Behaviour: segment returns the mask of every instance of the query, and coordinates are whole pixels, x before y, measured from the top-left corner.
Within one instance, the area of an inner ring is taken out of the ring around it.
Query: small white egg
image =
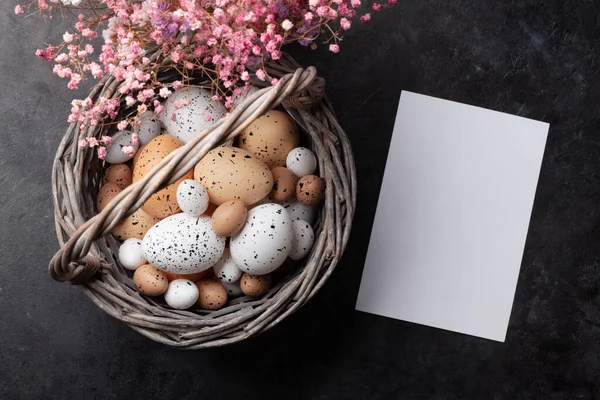
[[[133,158],[134,154],[128,155],[122,150],[126,146],[133,146],[133,152],[135,153],[139,147],[139,141],[134,144],[132,143],[133,141],[132,136],[133,132],[127,130],[116,132],[113,136],[111,145],[107,147],[107,153],[106,151],[105,161],[111,164],[115,164],[124,163]]]
[[[177,202],[182,211],[187,214],[194,217],[199,217],[207,210],[209,203],[209,196],[203,185],[198,181],[191,179],[187,179],[180,183],[177,190]]]
[[[306,205],[302,203],[295,199],[287,201],[284,201],[280,203],[288,212],[292,220],[302,220],[312,224],[316,216],[318,210],[316,206]]]
[[[305,257],[310,251],[314,243],[314,231],[312,227],[308,222],[301,220],[296,220],[292,222],[292,225],[294,236],[292,243],[292,249],[290,252],[289,257],[294,260],[299,260]]]
[[[147,263],[147,262],[143,255],[142,246],[142,240],[135,238],[131,238],[124,241],[120,247],[118,253],[118,257],[120,262],[123,267],[129,270],[135,270],[142,265]]]
[[[293,172],[298,178],[308,175],[312,174],[316,171],[317,165],[317,160],[313,152],[307,148],[301,147],[297,147],[289,152],[286,158],[286,164],[287,168]]]
[[[146,111],[140,115],[140,124],[138,130],[139,141],[142,146],[146,144],[152,140],[152,139],[161,134],[161,123],[159,117],[154,113],[150,111]]]
[[[177,309],[186,309],[191,307],[198,301],[199,291],[195,283],[186,279],[177,279],[170,282],[167,290],[164,295],[166,303],[171,307]]]
[[[238,281],[241,277],[243,272],[238,268],[231,256],[229,249],[226,248],[221,258],[213,267],[214,272],[216,277],[222,282],[229,282],[229,283]]]
[[[220,281],[221,285],[225,288],[230,298],[238,297],[242,295],[243,295],[243,293],[240,287],[240,285],[239,281],[233,282]]]

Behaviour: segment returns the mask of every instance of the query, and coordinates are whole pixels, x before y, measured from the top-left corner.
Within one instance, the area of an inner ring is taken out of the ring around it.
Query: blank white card
[[[357,310],[499,341],[505,340],[546,140],[549,124],[471,106],[404,91],[401,97],[357,302]]]

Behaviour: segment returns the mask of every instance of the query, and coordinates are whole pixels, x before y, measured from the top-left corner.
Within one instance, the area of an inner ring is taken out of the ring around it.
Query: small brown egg
[[[124,189],[132,183],[132,171],[130,167],[125,164],[114,164],[108,168],[105,172],[103,179],[103,184],[112,183],[118,185],[122,189]]]
[[[208,276],[212,270],[210,268],[206,270],[201,272],[190,274],[181,274],[165,271],[164,272],[167,277],[168,281],[170,282],[177,279],[185,279],[189,280],[193,282],[196,282]]]
[[[108,183],[100,188],[97,198],[97,208],[100,213],[110,202],[113,198],[119,194],[122,190],[117,184],[113,183]]]
[[[210,202],[205,212],[204,211],[204,215],[208,216],[212,216],[214,212],[217,208],[218,206]]]
[[[136,269],[133,276],[133,282],[140,292],[149,296],[157,296],[166,292],[169,283],[167,277],[163,271],[150,264],[145,264]]]
[[[227,303],[228,297],[227,291],[220,283],[215,280],[209,279],[203,279],[196,282],[199,292],[198,303],[202,309],[215,310],[222,308]]]
[[[272,282],[272,278],[271,274],[261,275],[252,275],[244,273],[240,279],[240,287],[243,293],[248,296],[253,297],[258,297],[263,295],[271,288]]]
[[[124,220],[111,231],[111,234],[120,240],[126,240],[132,238],[142,239],[148,230],[155,224],[161,220],[153,217],[146,213],[140,208],[132,214],[124,219]]]
[[[313,175],[308,175],[301,178],[298,182],[296,186],[296,196],[298,201],[306,205],[315,205],[320,203],[324,199],[325,193],[325,183],[323,179],[317,176]]]
[[[296,186],[297,182],[297,178],[293,172],[288,169],[284,167],[275,167],[272,171],[274,181],[273,188],[270,194],[270,198],[276,201],[283,201],[291,199],[295,194]]]
[[[211,221],[213,230],[217,235],[224,236],[230,236],[238,232],[245,224],[247,216],[247,209],[244,203],[240,200],[232,200],[222,204],[213,212]]]

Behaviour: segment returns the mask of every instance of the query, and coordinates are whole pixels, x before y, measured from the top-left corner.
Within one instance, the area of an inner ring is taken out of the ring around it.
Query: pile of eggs
[[[147,296],[163,296],[168,306],[177,309],[185,309],[196,306],[210,311],[224,307],[230,299],[242,296],[257,297],[266,294],[271,288],[278,272],[287,273],[294,262],[308,256],[316,238],[312,225],[325,194],[325,181],[317,175],[317,159],[309,149],[300,146],[300,133],[296,124],[284,111],[272,110],[253,121],[240,135],[232,147],[221,146],[209,151],[195,167],[172,184],[151,195],[141,207],[115,227],[112,234],[122,242],[117,256],[123,268],[133,271],[133,282],[138,291]],[[196,88],[185,88],[168,99],[160,116],[147,112],[140,116],[141,123],[137,128],[139,140],[135,142],[132,131],[117,132],[104,160],[112,164],[106,171],[97,198],[97,207],[100,211],[127,186],[141,179],[166,156],[226,115],[225,107],[211,99],[209,91]],[[122,146],[133,146],[136,154],[130,157],[122,151]],[[182,99],[187,99],[185,107],[173,105]]]

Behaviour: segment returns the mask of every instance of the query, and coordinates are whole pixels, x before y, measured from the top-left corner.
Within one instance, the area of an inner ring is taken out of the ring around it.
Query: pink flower
[[[159,92],[159,96],[166,99],[166,98],[170,97],[171,93],[171,91],[166,87],[162,87]]]
[[[99,147],[97,150],[97,154],[99,159],[104,160],[107,152],[106,147]]]
[[[85,140],[87,140],[89,146],[91,147],[95,147],[99,145],[99,141],[94,137],[89,137]]]
[[[278,81],[278,79],[276,78],[272,78],[271,81],[271,85],[273,86],[277,85]]]
[[[281,58],[281,52],[277,50],[271,52],[271,57],[273,60],[277,60]]]
[[[212,119],[212,115],[210,113],[206,113],[205,115],[204,113],[204,119],[206,122],[210,122]]]
[[[123,146],[122,149],[123,153],[130,157],[133,157],[135,154],[135,150],[133,146]]]
[[[132,106],[137,101],[131,96],[126,96],[125,101],[127,105],[128,106]]]
[[[305,20],[309,22],[313,20],[314,16],[312,12],[307,12],[304,17]]]
[[[240,78],[244,81],[248,81],[250,78],[249,72],[245,71],[241,74]]]
[[[351,27],[351,23],[348,19],[344,18],[343,17],[340,21],[340,25],[343,30],[349,30]]]
[[[381,4],[377,3],[373,3],[372,8],[373,11],[376,12],[380,10],[381,8]]]
[[[94,47],[90,44],[86,44],[85,47],[85,52],[89,54],[92,54],[94,51]]]
[[[21,14],[24,12],[24,11],[21,5],[16,5],[14,11],[16,15]]]
[[[82,78],[80,74],[74,73],[73,75],[72,73],[71,79],[67,85],[69,89],[77,89],[80,82],[81,82]]]
[[[103,74],[102,68],[97,63],[93,62],[91,63],[90,64],[90,70],[94,78],[100,78]]]
[[[136,145],[139,141],[139,137],[137,132],[133,132],[131,136],[131,141],[132,145]]]
[[[329,50],[334,53],[338,53],[340,49],[338,44],[330,44],[329,46]]]
[[[293,24],[289,19],[285,19],[282,23],[281,25],[284,30],[287,31],[288,31],[293,28]]]
[[[388,0],[388,3],[391,5],[395,5],[397,4],[397,0]]]
[[[72,43],[74,38],[74,35],[69,33],[70,32],[65,32],[65,35],[64,33],[63,38],[64,42],[68,43]]]
[[[259,80],[264,81],[266,80],[266,74],[262,69],[258,69],[255,74]]]
[[[110,146],[112,143],[112,137],[104,135],[104,136],[101,137],[101,142],[106,146]]]
[[[127,120],[121,120],[117,125],[117,129],[120,131],[125,130],[129,124]]]
[[[60,53],[55,59],[56,62],[59,63],[63,63],[67,61],[68,61],[68,55],[64,53]]]
[[[351,0],[351,5],[353,8],[357,8],[361,5],[361,1],[359,0]]]
[[[144,104],[142,104],[137,107],[138,114],[141,114],[147,111],[147,106]]]
[[[360,21],[363,23],[365,23],[371,20],[371,15],[368,13],[360,17]]]
[[[78,141],[79,148],[80,147],[87,147],[88,143],[86,139],[82,139]]]
[[[178,90],[183,84],[182,81],[174,81],[172,84],[174,90]]]

